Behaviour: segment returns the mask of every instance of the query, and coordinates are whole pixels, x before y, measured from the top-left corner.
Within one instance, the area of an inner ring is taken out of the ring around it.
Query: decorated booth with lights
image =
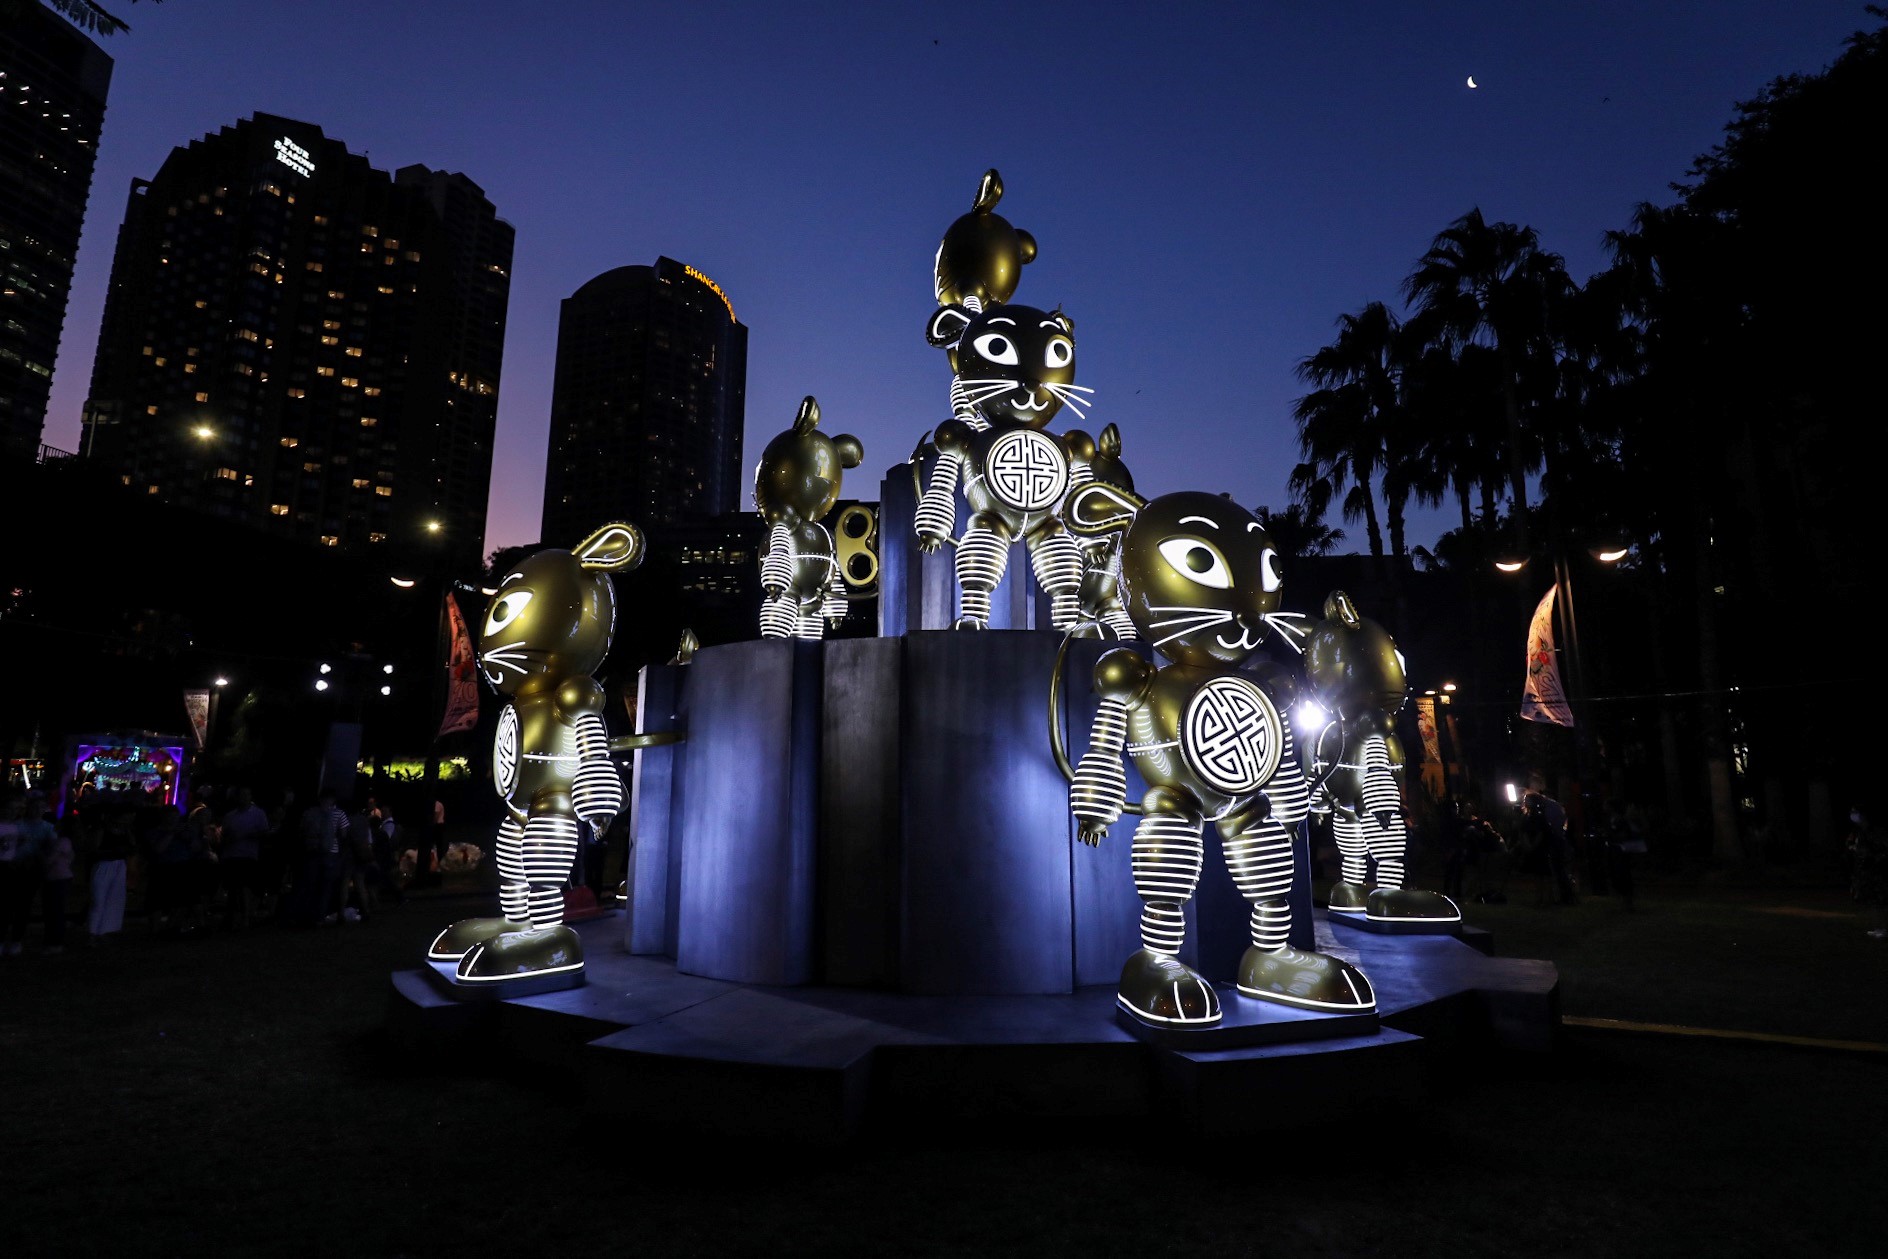
[[[1019,1113],[1233,1127],[1355,1108],[1418,1086],[1429,1042],[1544,1047],[1557,1024],[1557,977],[1550,963],[1496,958],[1447,897],[1408,886],[1398,723],[1408,686],[1395,640],[1341,592],[1319,592],[1321,615],[1298,614],[1275,548],[1253,514],[1215,494],[1137,494],[1117,429],[1056,428],[1061,411],[1085,420],[1094,392],[1076,383],[1075,318],[1011,300],[1038,243],[996,213],[1003,181],[991,170],[939,246],[926,338],[949,366],[948,415],[883,477],[877,533],[879,635],[825,639],[820,622],[840,610],[839,550],[821,522],[862,453],[850,436],[824,437],[813,398],[759,462],[755,505],[771,532],[760,562],[768,603],[755,640],[703,648],[642,672],[635,709],[642,729],[610,735],[590,701],[616,609],[579,593],[616,554],[597,540],[529,559],[498,585],[478,648],[483,677],[509,700],[494,749],[494,780],[508,813],[496,837],[501,914],[441,932],[425,966],[394,976],[394,1028],[415,1040],[497,1033],[511,1050],[578,1067],[597,1106],[649,1120],[734,1130],[846,1135],[865,1123],[994,1119]],[[634,841],[620,916],[574,926],[560,916],[577,831],[628,807]],[[1327,906],[1313,904],[1307,821],[1328,815],[1343,864]]]
[[[99,734],[78,736],[68,744],[66,790],[68,796],[89,784],[108,799],[150,800],[182,810],[187,803],[189,774],[184,737],[139,732],[123,734]]]

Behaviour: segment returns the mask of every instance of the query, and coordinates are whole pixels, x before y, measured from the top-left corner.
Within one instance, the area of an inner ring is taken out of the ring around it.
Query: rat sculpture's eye
[[[1054,337],[1048,342],[1044,352],[1045,365],[1054,368],[1066,367],[1074,358],[1072,342],[1063,337]]]
[[[1162,558],[1179,573],[1197,584],[1216,589],[1229,589],[1232,584],[1231,572],[1223,556],[1215,546],[1203,540],[1184,536],[1161,541],[1157,549]]]
[[[488,615],[485,630],[487,635],[501,631],[514,622],[533,598],[532,591],[518,590],[507,594],[493,605]]]
[[[1282,576],[1279,569],[1278,554],[1275,549],[1266,548],[1261,555],[1261,587],[1264,592],[1271,593],[1278,591],[1282,585]]]
[[[1008,336],[995,333],[987,333],[975,338],[972,344],[974,351],[985,360],[999,365],[1014,366],[1020,362],[1014,342]]]

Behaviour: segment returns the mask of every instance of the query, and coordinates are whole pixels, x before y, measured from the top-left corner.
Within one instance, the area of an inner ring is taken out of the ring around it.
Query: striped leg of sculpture
[[[955,571],[960,590],[960,626],[981,629],[987,627],[991,614],[992,593],[1001,581],[1008,563],[1009,542],[1003,535],[983,525],[972,524],[962,537],[955,556]]]
[[[428,960],[439,962],[457,962],[474,947],[503,933],[522,929],[528,922],[528,891],[521,876],[514,887],[503,872],[508,865],[521,871],[519,849],[523,834],[523,823],[508,814],[500,824],[495,842],[494,859],[501,872],[500,902],[502,914],[498,917],[465,919],[454,923],[437,936],[428,950]]]
[[[1082,559],[1078,546],[1067,532],[1058,528],[1030,535],[1028,540],[1031,562],[1039,586],[1052,596],[1051,620],[1054,629],[1065,632],[1074,627],[1079,619],[1079,599],[1082,575]]]
[[[1218,998],[1210,984],[1176,957],[1186,935],[1186,906],[1193,896],[1204,860],[1200,816],[1161,806],[1167,799],[1159,789],[1149,793],[1150,806],[1137,827],[1132,850],[1132,868],[1136,889],[1143,901],[1141,928],[1143,948],[1131,956],[1123,970],[1117,1002],[1136,1017],[1160,1024],[1208,1025],[1222,1018]]]

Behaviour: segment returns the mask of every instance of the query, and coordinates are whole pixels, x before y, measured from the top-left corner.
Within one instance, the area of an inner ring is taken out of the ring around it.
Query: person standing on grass
[[[258,873],[263,843],[269,834],[270,824],[268,816],[255,802],[250,787],[236,789],[233,805],[222,820],[219,866],[226,894],[225,925],[247,927],[250,922],[253,898],[259,887]]]
[[[1888,939],[1888,844],[1881,832],[1870,826],[1858,806],[1850,813],[1852,827],[1846,843],[1854,861],[1851,890],[1872,923],[1866,934],[1877,940]]]
[[[109,811],[100,822],[95,812],[92,823],[97,835],[96,847],[93,851],[90,884],[91,902],[87,925],[90,942],[95,945],[107,936],[116,934],[122,930],[127,888],[127,863],[135,847],[131,826],[131,814],[126,808]]]
[[[22,824],[22,802],[10,798],[0,810],[0,955],[17,956],[22,953],[27,918],[38,879],[40,856],[38,847],[24,832]]]
[[[43,922],[43,952],[55,955],[64,951],[67,916],[68,891],[72,882],[75,857],[74,843],[69,833],[60,831],[42,815],[41,822],[53,832],[45,847],[41,898]]]

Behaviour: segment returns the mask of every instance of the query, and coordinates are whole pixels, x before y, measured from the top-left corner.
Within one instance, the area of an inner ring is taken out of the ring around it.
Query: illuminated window
[[[146,407],[146,414],[155,416],[158,412],[158,407],[154,405],[151,405]]]
[[[365,489],[369,487],[371,483],[368,479],[362,478],[357,478],[352,480],[352,487],[356,489]]]
[[[197,309],[206,309],[208,304],[206,300],[202,299],[199,299],[194,302],[194,307]]]
[[[317,376],[330,377],[335,376],[335,369],[331,366],[317,366],[316,371]]]
[[[149,485],[147,488],[147,493],[151,495],[155,495],[159,493],[159,487],[156,485]]]
[[[155,357],[154,362],[157,367],[162,367],[167,365],[167,357],[158,356],[160,357]]]
[[[127,474],[121,476],[121,484],[125,486],[129,486],[131,482],[131,477]]]
[[[384,532],[373,532],[368,535],[368,539],[370,543],[376,543],[385,541],[387,536]]]
[[[391,497],[393,493],[393,488],[388,485],[379,485],[375,487],[375,492],[377,496],[386,497]]]
[[[384,295],[391,295],[396,291],[392,286],[380,285],[377,290]]]
[[[296,448],[299,444],[299,439],[291,436],[285,436],[280,439],[279,444],[284,448]]]
[[[329,219],[325,216],[316,214],[313,218],[313,223],[317,226],[327,226]]]
[[[323,320],[322,325],[323,329],[331,331],[338,331],[342,326],[340,320]]]
[[[363,390],[364,395],[370,397],[379,397],[382,391],[380,387],[368,387]]]
[[[421,258],[420,252],[409,250],[403,251],[402,256],[405,260],[412,262],[419,262]]]
[[[305,263],[305,270],[318,273],[324,271],[325,267],[323,263],[315,261],[310,261]]]
[[[361,231],[363,235],[371,237],[378,237],[378,228],[373,225],[363,225]]]
[[[290,509],[288,505],[284,504],[271,504],[269,510],[272,515],[280,517],[284,517],[288,515]]]
[[[349,377],[347,378],[341,378],[340,382],[343,387],[354,388],[358,388],[360,383],[358,378]]]
[[[331,300],[344,300],[345,296],[345,292],[338,290],[328,290],[326,296]]]
[[[205,403],[209,401],[209,394],[206,392],[197,392],[194,396],[195,401],[201,403]]]
[[[198,364],[191,362],[187,362],[183,365],[183,369],[186,374],[192,374],[196,372]]]
[[[250,342],[256,342],[260,339],[258,333],[252,329],[243,328],[237,331],[236,335],[238,339],[244,340]]]
[[[345,355],[352,357],[361,357],[365,351],[360,347],[351,347],[345,348]]]
[[[240,479],[240,474],[236,469],[227,467],[220,467],[215,470],[214,475],[216,479],[225,480],[236,480]]]
[[[339,544],[339,538],[335,535],[321,535],[320,540],[322,545],[336,548]]]
[[[310,461],[304,463],[302,466],[303,471],[312,473],[321,471],[322,465],[318,462]]]
[[[339,345],[339,340],[338,336],[331,334],[325,334],[320,337],[320,344],[328,346]]]
[[[359,422],[361,427],[371,428],[377,426],[379,422],[377,417],[361,417]]]
[[[287,396],[291,398],[301,398],[305,397],[305,391],[299,387],[291,387],[286,392]]]
[[[389,238],[384,241],[384,245],[388,250],[393,250],[399,248],[399,242],[397,239]]]
[[[154,353],[154,347],[150,345],[145,345],[142,350],[142,356],[152,356]]]

